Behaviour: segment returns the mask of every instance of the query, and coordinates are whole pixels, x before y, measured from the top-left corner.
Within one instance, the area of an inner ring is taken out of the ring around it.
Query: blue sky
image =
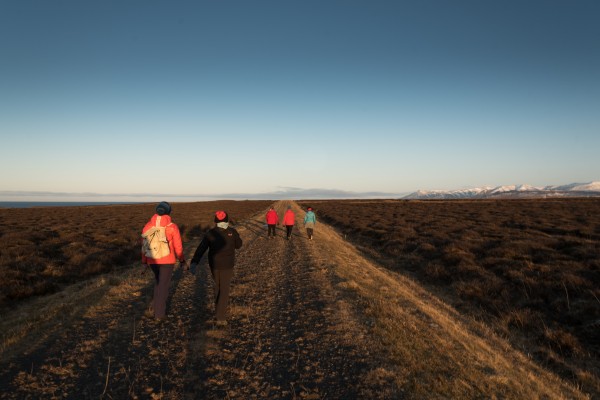
[[[92,197],[90,193],[113,199],[151,195],[225,197],[232,194],[272,193],[307,196],[315,189],[358,193],[406,193],[421,189],[452,189],[525,183],[540,186],[600,180],[600,2],[596,1],[218,1],[0,1],[0,169],[0,199],[15,200],[28,193],[63,193],[59,197]]]

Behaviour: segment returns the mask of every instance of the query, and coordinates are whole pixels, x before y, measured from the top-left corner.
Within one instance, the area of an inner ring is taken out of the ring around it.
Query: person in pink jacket
[[[285,225],[286,229],[287,240],[290,240],[295,222],[295,215],[293,211],[291,206],[288,206],[283,219],[283,224]]]
[[[273,239],[276,235],[276,226],[279,222],[279,218],[277,212],[275,211],[273,206],[271,206],[269,210],[266,214],[266,222],[268,226],[268,237]]]
[[[160,202],[156,208],[156,212],[144,227],[141,233],[145,233],[153,227],[165,227],[165,235],[168,242],[169,254],[157,259],[151,258],[142,252],[142,263],[145,267],[149,266],[152,270],[155,276],[155,281],[154,294],[152,304],[155,318],[160,319],[164,319],[166,314],[166,302],[168,297],[170,284],[176,260],[179,260],[181,266],[185,264],[182,241],[178,226],[172,222],[170,215],[171,211],[171,207],[168,202]]]

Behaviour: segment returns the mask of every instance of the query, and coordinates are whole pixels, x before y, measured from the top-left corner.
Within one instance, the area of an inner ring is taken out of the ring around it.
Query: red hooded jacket
[[[273,208],[266,213],[266,220],[267,224],[272,225],[278,224],[279,218],[275,210]]]
[[[290,225],[294,225],[295,221],[295,216],[294,212],[290,209],[289,209],[285,212],[283,220],[283,224],[288,226]]]
[[[159,216],[158,214],[154,214],[150,221],[143,228],[142,233],[155,226],[157,218],[160,217],[160,221],[159,225],[165,227],[165,234],[169,244],[170,254],[159,259],[153,259],[142,254],[142,264],[175,264],[176,260],[178,260],[183,263],[185,260],[183,250],[182,242],[179,229],[177,225],[171,222],[171,217],[168,215]]]

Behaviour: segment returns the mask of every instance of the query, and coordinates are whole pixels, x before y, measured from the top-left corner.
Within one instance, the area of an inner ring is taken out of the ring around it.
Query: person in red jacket
[[[155,318],[160,319],[164,319],[166,314],[166,302],[168,297],[170,284],[174,267],[177,259],[183,266],[185,262],[182,242],[178,226],[172,222],[170,215],[171,211],[171,207],[169,203],[163,201],[156,206],[156,213],[144,227],[141,233],[145,233],[153,227],[165,227],[165,234],[169,249],[169,254],[157,259],[151,258],[142,252],[142,263],[145,267],[149,266],[152,270],[155,276],[155,282],[152,306]]]
[[[273,237],[273,239],[276,235],[276,226],[279,222],[279,218],[277,212],[273,209],[275,208],[271,206],[269,210],[266,214],[266,222],[268,226],[268,236],[269,238]]]
[[[293,211],[291,206],[288,206],[283,219],[283,224],[285,225],[286,229],[287,240],[290,240],[295,221],[295,215]]]

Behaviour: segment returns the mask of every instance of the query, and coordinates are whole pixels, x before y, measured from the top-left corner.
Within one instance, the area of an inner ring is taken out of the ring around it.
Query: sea
[[[63,207],[86,206],[97,206],[114,205],[137,204],[145,204],[148,202],[34,202],[28,201],[8,202],[0,201],[0,208],[21,208],[44,207]]]

